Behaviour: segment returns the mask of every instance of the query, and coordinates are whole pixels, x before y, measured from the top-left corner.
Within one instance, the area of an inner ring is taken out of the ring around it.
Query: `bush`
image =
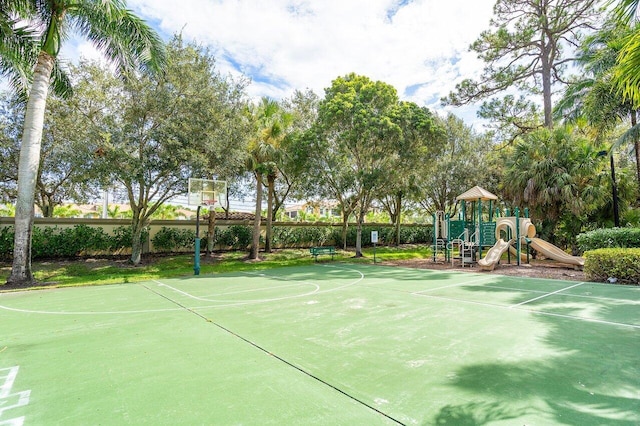
[[[188,250],[186,249],[194,250],[195,232],[191,230],[162,227],[155,235],[152,240],[155,249],[160,252],[170,252]]]
[[[113,252],[131,247],[132,236],[131,227],[122,226],[114,230],[114,235],[109,235],[101,228],[96,228],[81,224],[72,228],[44,227],[32,227],[32,259],[51,258],[71,258],[94,253]],[[13,255],[13,246],[14,236],[13,227],[4,227],[0,232],[0,257],[4,260],[10,260]],[[148,237],[148,231],[143,231],[140,241],[145,241]]]
[[[243,225],[234,225],[219,233],[217,231],[214,235],[215,243],[223,247],[231,247],[235,249],[245,250],[252,242],[252,227]]]
[[[272,242],[274,246],[286,248],[324,245],[327,243],[334,243],[332,236],[333,234],[333,227],[329,226],[305,226],[301,227],[297,226],[273,226],[273,233]]]
[[[107,249],[115,252],[132,247],[132,241],[133,235],[131,226],[121,226],[114,229],[114,235],[109,238],[109,245]],[[142,242],[146,241],[149,235],[148,229],[144,228],[141,234],[140,241]]]
[[[582,252],[604,248],[640,248],[640,228],[603,228],[577,235],[577,243],[579,248]]]
[[[617,283],[622,283],[640,285],[640,248],[606,248],[586,252],[584,255],[585,259],[584,271],[587,278],[592,281],[604,282],[611,278],[615,278]]]
[[[98,252],[108,249],[109,245],[109,236],[100,228],[93,228],[82,224],[69,228],[60,229],[56,227],[46,227],[44,228],[34,227],[32,237],[32,258],[40,258],[75,257],[92,252]]]
[[[12,227],[3,227],[0,231],[0,260],[10,260],[13,254],[14,240],[14,235]]]
[[[431,224],[424,226],[408,226],[400,228],[400,244],[428,244],[432,243],[433,235]],[[371,239],[371,231],[378,231],[378,245],[387,245],[392,243],[395,239],[395,228],[390,226],[370,226],[366,225],[362,227],[362,247],[372,246]],[[347,245],[352,247],[356,245],[357,230],[357,226],[350,226],[347,231]],[[333,233],[333,240],[338,244],[342,244],[342,227],[335,227]]]

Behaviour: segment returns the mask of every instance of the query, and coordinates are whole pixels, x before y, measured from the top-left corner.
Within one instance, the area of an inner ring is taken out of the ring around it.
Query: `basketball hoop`
[[[196,213],[195,251],[194,268],[194,274],[199,276],[200,270],[200,238],[199,233],[200,211],[201,207],[205,206],[209,208],[210,214],[215,215],[214,208],[217,205],[224,209],[228,209],[227,200],[227,185],[226,181],[220,181],[205,179],[193,178],[189,178],[188,185],[188,204],[192,206],[197,206]]]
[[[221,181],[193,178],[189,178],[188,191],[188,204],[192,206],[209,206],[216,205],[225,209],[227,208],[227,186],[226,181]]]

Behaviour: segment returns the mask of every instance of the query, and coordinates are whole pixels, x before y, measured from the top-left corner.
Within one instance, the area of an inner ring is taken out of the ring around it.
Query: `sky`
[[[447,95],[462,79],[478,77],[483,65],[467,47],[489,26],[494,0],[181,0],[127,0],[127,6],[156,29],[165,41],[180,31],[185,39],[195,41],[210,48],[216,59],[219,72],[235,75],[242,74],[250,78],[249,95],[256,99],[265,96],[275,99],[287,98],[296,90],[311,89],[321,97],[334,79],[352,72],[393,85],[401,98],[429,108],[443,115],[451,111],[481,131],[481,121],[475,117],[476,106],[462,107],[441,107],[440,98]],[[79,57],[94,58],[99,56],[87,40],[70,39],[63,48],[62,56],[75,63]]]

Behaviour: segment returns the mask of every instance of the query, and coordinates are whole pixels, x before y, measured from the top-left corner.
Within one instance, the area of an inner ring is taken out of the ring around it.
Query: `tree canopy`
[[[473,103],[516,88],[526,93],[535,94],[542,94],[544,125],[549,128],[553,128],[552,97],[555,83],[563,83],[567,80],[564,75],[567,67],[573,60],[569,47],[578,45],[583,31],[594,29],[598,12],[595,8],[598,0],[498,0],[494,7],[494,17],[490,23],[491,29],[484,31],[470,47],[486,65],[478,80],[467,79],[456,85],[456,90],[442,101],[455,105]],[[516,109],[509,114],[516,126],[520,125],[520,120],[515,119],[524,111],[532,108],[532,101],[522,98],[519,103],[510,103]],[[494,100],[491,109],[500,110],[501,102]],[[484,104],[488,109],[490,104]]]

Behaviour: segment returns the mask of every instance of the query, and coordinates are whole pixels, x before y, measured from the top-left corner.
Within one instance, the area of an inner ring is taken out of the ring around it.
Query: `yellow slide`
[[[481,259],[477,262],[481,269],[491,271],[499,261],[502,255],[509,247],[513,241],[513,240],[507,242],[502,239],[498,239],[495,245],[487,252],[485,257]]]
[[[565,252],[561,249],[548,242],[543,240],[539,238],[532,238],[530,244],[532,248],[546,257],[563,263],[580,266],[584,266],[584,258],[570,255]]]

